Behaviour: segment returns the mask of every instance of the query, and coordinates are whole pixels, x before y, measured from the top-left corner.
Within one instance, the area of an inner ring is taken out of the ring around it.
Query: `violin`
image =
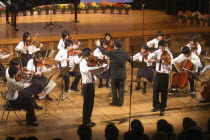
[[[170,65],[171,61],[170,53],[167,51],[166,51],[162,53],[160,57],[160,60],[163,61],[163,65],[167,66]]]
[[[44,67],[49,68],[53,67],[53,65],[52,65],[48,62],[45,61],[43,64],[43,61],[40,62],[37,62],[36,65],[39,66],[46,66]]]
[[[190,46],[192,52],[196,51],[197,49],[198,51],[198,43],[194,43],[194,44]]]
[[[110,47],[114,45],[114,41],[113,40],[109,40],[109,47]]]
[[[73,41],[74,46],[75,45],[80,45],[80,42],[76,39],[72,38],[74,37],[69,37],[70,40]]]
[[[142,59],[148,60],[147,59],[147,58],[150,53],[149,49],[148,51],[147,49],[142,55]]]
[[[2,48],[0,51],[0,53],[6,55],[12,53],[10,52],[9,52],[7,48]]]
[[[92,58],[90,58],[92,59],[88,61],[88,66],[91,67],[98,66],[99,65],[103,65],[101,64],[106,63],[106,59],[97,59],[94,57]]]
[[[20,81],[25,80],[29,78],[31,74],[28,74],[28,71],[26,67],[19,67],[18,70],[18,74],[15,78],[16,81]]]
[[[26,40],[26,46],[33,45],[38,46],[36,47],[40,46],[41,43],[33,41],[33,39],[29,39],[31,40]]]
[[[109,51],[113,49],[110,47],[105,48],[106,51]]]
[[[71,55],[82,55],[82,50],[78,49],[73,49],[69,51],[68,54]]]

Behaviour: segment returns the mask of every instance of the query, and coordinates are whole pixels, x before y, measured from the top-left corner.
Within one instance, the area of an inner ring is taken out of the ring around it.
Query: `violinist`
[[[34,73],[34,75],[31,80],[30,82],[36,86],[39,87],[41,84],[42,86],[42,88],[39,88],[39,92],[38,93],[39,93],[43,92],[46,96],[45,98],[48,100],[53,100],[49,95],[49,94],[56,85],[56,83],[52,80],[50,80],[49,84],[45,87],[43,87],[48,79],[48,78],[43,75],[43,73],[51,71],[51,70],[56,68],[57,67],[53,66],[50,68],[46,68],[45,64],[44,63],[44,59],[43,61],[42,54],[39,52],[37,52],[34,57],[34,58],[29,60],[27,66],[27,70],[33,73]],[[34,96],[36,100],[38,100],[40,99],[37,93],[36,95]]]
[[[191,35],[189,38],[189,42],[186,46],[190,48],[190,49],[195,55],[199,56],[201,52],[202,48],[201,50],[201,45],[198,43],[195,35]]]
[[[114,42],[112,39],[112,37],[110,33],[105,33],[105,35],[104,39],[108,41],[109,46],[107,46],[113,48]]]
[[[18,52],[19,52],[23,53],[21,55],[22,60],[21,58],[22,67],[26,67],[28,62],[37,51],[41,51],[39,50],[44,46],[42,45],[44,44],[40,43],[37,48],[33,43],[33,39],[32,41],[31,34],[29,32],[25,32],[23,35],[23,40],[17,45],[15,49],[17,53]]]
[[[91,71],[95,70],[102,69],[104,68],[101,66],[89,67],[87,62],[91,60],[93,55],[90,49],[88,48],[84,48],[82,54],[83,58],[80,63],[80,69],[82,77],[82,93],[84,101],[83,106],[83,113],[82,117],[83,125],[85,125],[89,127],[93,127],[96,125],[95,123],[91,121],[92,112],[94,104],[95,90],[95,84],[94,84],[96,79],[95,78],[95,74]]]
[[[162,31],[157,31],[156,35],[156,39],[155,37],[154,39],[147,42],[147,46],[150,48],[153,48],[158,49],[158,43],[161,39],[162,41],[164,37],[164,32]]]
[[[20,63],[20,61],[16,58],[12,58],[14,59],[11,59],[8,65],[9,66],[6,70],[6,77],[7,81],[11,80],[10,75],[9,77],[9,72],[8,71],[10,67],[14,66],[19,67]]]
[[[167,107],[167,101],[168,87],[169,75],[171,67],[171,63],[170,62],[173,58],[172,54],[171,53],[168,49],[168,46],[166,41],[164,40],[160,40],[158,43],[158,47],[159,49],[152,53],[148,56],[148,62],[152,63],[156,61],[156,71],[153,83],[153,109],[150,111],[154,112],[158,111],[160,108],[160,112],[159,116],[163,116],[165,112],[165,108]],[[159,94],[161,94],[161,102],[159,99]]]
[[[128,52],[121,49],[122,45],[121,41],[119,40],[115,40],[114,43],[114,49],[109,51],[105,51],[100,45],[100,41],[98,40],[95,42],[98,47],[99,45],[98,49],[102,52],[103,55],[107,55],[110,59],[110,74],[111,80],[112,98],[113,96],[112,101],[110,104],[110,105],[115,106],[122,107],[124,102],[124,97],[125,81],[127,77],[126,76],[126,61],[132,62]]]
[[[102,83],[102,79],[106,79],[106,87],[109,88],[110,88],[109,83],[109,78],[110,80],[109,75],[109,70],[108,70],[104,72],[100,75],[99,76],[99,83],[98,88],[102,88],[103,84]],[[104,56],[98,48],[96,48],[93,53],[93,55],[99,59],[102,59],[109,60],[109,57],[105,55]],[[103,39],[101,42],[101,46],[106,50],[109,46],[109,42],[107,40]]]
[[[33,126],[38,126],[38,123],[36,123],[37,119],[36,120],[34,109],[42,109],[42,107],[38,106],[32,96],[37,92],[36,88],[32,87],[34,86],[30,84],[25,82],[20,81],[16,81],[15,78],[17,76],[18,72],[18,68],[15,66],[11,66],[8,70],[8,75],[9,73],[10,80],[8,80],[8,89],[5,94],[6,98],[14,109],[22,109],[26,110],[26,125]]]
[[[2,77],[2,80],[3,82],[7,82],[7,80],[5,76],[6,76],[6,72],[5,74],[6,70],[3,64],[0,62],[0,77]],[[5,54],[0,52],[0,59],[5,59],[11,56],[12,54],[13,56],[13,53]]]
[[[70,69],[74,67],[75,65],[80,63],[81,59],[78,55],[72,54],[70,55],[69,53],[72,49],[74,52],[73,43],[71,40],[67,39],[65,42],[65,48],[59,51],[55,57],[55,60],[58,61],[59,65],[59,67],[66,68],[64,67],[68,67]],[[63,77],[63,79],[65,83],[65,87],[64,91],[66,92],[70,91],[69,89],[69,85],[70,81],[69,79],[71,75],[72,76],[75,77],[74,81],[71,86],[71,90],[75,91],[79,91],[77,87],[81,78],[81,73],[79,71],[69,70],[71,71],[67,71],[67,72]]]
[[[64,30],[61,35],[62,37],[59,42],[57,47],[59,50],[64,49],[65,49],[65,41],[70,38],[69,32],[66,30]],[[76,49],[80,48],[79,47],[79,45],[75,44],[73,44],[73,48]]]
[[[154,78],[154,73],[151,66],[152,64],[147,61],[147,58],[150,53],[148,50],[148,46],[146,44],[142,44],[140,48],[140,52],[134,55],[133,57],[133,61],[146,62],[147,64],[147,68],[139,68],[137,74],[137,85],[136,90],[139,90],[140,88],[140,83],[143,82],[143,88],[142,93],[144,94],[146,93],[146,89],[147,81],[151,83],[152,83],[152,82]]]
[[[199,58],[196,54],[195,56],[195,53],[191,52],[190,48],[186,46],[185,45],[182,49],[182,54],[179,55],[179,56],[172,60],[172,64],[179,64],[186,60],[190,61],[194,65],[192,70],[196,75],[198,71],[198,68],[202,66]],[[193,77],[189,76],[188,79],[190,83],[190,92],[192,97],[195,97],[194,86],[194,81]],[[178,90],[176,86],[172,84],[171,87],[172,88],[171,92],[177,92]],[[177,74],[174,74],[173,77],[174,79],[174,76]]]

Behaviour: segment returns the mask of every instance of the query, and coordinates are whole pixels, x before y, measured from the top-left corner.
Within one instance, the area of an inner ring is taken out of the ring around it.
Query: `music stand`
[[[147,68],[147,63],[145,62],[133,61],[133,68],[141,68],[142,69]]]
[[[185,106],[190,103],[193,99],[197,99],[195,100],[198,101],[196,94],[196,90],[197,82],[200,81],[201,83],[201,81],[197,75],[193,72],[187,69],[183,68],[183,70],[185,70],[188,74],[189,75],[194,79],[196,80],[196,82],[194,86],[195,92],[195,97],[193,97],[188,101],[190,102],[188,102],[183,106]]]
[[[49,27],[53,25],[54,26],[56,26],[62,28],[62,26],[57,24],[53,24],[52,19],[53,12],[54,11],[50,10],[50,23],[46,25],[43,29],[44,30]],[[54,3],[52,3],[51,4],[54,8]]]
[[[50,113],[49,113],[48,109],[48,105],[52,107],[50,108],[53,108],[55,110],[51,105],[47,99],[45,98],[44,102],[43,102],[42,106],[44,106],[44,112],[36,117],[44,116],[45,119],[45,115],[49,115],[55,118],[59,119],[59,118],[55,116]],[[54,74],[55,73],[51,74],[50,76],[44,84],[44,88],[48,85],[50,81]]]
[[[65,74],[69,69],[70,68],[66,67],[64,68],[60,68],[60,72],[57,78],[55,79],[62,78],[61,81],[62,79],[61,85],[61,89],[62,91],[56,100],[58,101],[57,105],[61,102],[59,101],[63,101],[67,99],[71,102],[74,102],[65,94],[64,90],[64,87],[63,80],[64,82],[63,77]],[[65,99],[64,97],[65,95]]]

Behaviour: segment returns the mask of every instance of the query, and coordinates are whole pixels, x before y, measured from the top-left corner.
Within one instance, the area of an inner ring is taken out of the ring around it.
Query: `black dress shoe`
[[[160,111],[159,117],[160,116],[164,116],[164,111]]]
[[[103,86],[104,85],[100,84],[99,83],[98,88],[102,88]]]
[[[116,104],[112,103],[109,104],[112,106],[116,106]]]
[[[152,112],[156,112],[160,109],[157,108],[154,108],[150,111]]]
[[[44,108],[36,104],[34,105],[34,109],[37,109],[40,110]]]
[[[48,100],[52,101],[53,99],[48,95],[47,94],[45,98]]]
[[[79,89],[77,88],[72,88],[71,90],[78,92],[79,92]]]
[[[110,85],[108,84],[105,85],[107,86],[105,87],[110,88]]]
[[[142,92],[142,94],[146,94],[146,89],[143,89]]]
[[[89,127],[93,127],[97,124],[90,122],[85,125]]]
[[[34,98],[36,100],[40,100],[40,99],[38,95],[35,95]]]
[[[27,122],[26,125],[31,126],[39,126],[39,124],[37,123],[31,122]]]
[[[136,86],[135,90],[140,90],[141,89],[140,86]]]

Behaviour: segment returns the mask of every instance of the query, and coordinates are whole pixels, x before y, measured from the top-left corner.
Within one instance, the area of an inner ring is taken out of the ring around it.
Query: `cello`
[[[172,85],[176,86],[178,88],[182,89],[187,87],[188,83],[188,79],[190,75],[185,71],[183,70],[186,69],[192,71],[194,69],[194,65],[191,61],[187,59],[187,60],[182,61],[180,64],[180,69],[176,69],[178,70],[178,73],[175,74],[172,80]],[[175,66],[176,68],[176,65]]]
[[[204,98],[208,100],[210,99],[210,79],[206,81],[205,81],[202,86],[200,92],[200,93],[203,99]]]

